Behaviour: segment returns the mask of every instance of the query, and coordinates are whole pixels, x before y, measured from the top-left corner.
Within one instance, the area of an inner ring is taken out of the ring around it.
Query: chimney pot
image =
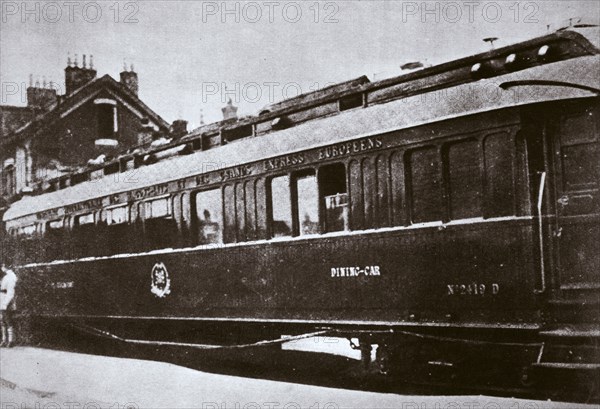
[[[125,64],[124,70],[120,74],[120,83],[129,89],[133,94],[138,95],[139,88],[138,75],[133,70],[133,65],[131,66],[132,70],[127,72]]]
[[[90,67],[87,66],[87,55],[83,54],[83,66],[81,69],[78,65],[78,54],[75,54],[74,65],[68,65],[65,70],[65,83],[66,87],[65,91],[65,95],[68,95],[74,92],[75,90],[92,81],[96,78],[96,72],[93,68],[92,56],[90,54]]]
[[[39,109],[43,111],[52,105],[57,102],[57,91],[52,88],[52,82],[50,82],[50,88],[48,88],[48,83],[45,76],[41,77],[43,78],[42,86],[41,87],[39,77],[33,85],[33,75],[30,75],[30,85],[27,89],[27,107]]]

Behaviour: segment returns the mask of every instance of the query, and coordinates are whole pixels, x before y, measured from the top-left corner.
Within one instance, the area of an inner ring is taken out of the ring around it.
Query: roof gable
[[[164,119],[150,108],[125,86],[108,75],[104,75],[89,82],[76,90],[72,93],[66,96],[62,96],[45,112],[31,118],[35,114],[33,109],[26,107],[10,107],[26,110],[30,113],[30,119],[19,123],[7,132],[5,137],[0,140],[0,144],[3,144],[16,141],[28,133],[33,128],[32,125],[35,124],[37,129],[50,125],[66,116],[80,106],[83,105],[104,91],[108,92],[130,110],[140,116],[147,117],[156,124],[164,131],[168,131],[169,125]]]

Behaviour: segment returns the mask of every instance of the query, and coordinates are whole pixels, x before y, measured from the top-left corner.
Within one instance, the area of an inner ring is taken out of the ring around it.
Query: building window
[[[116,133],[118,129],[117,110],[117,105],[115,100],[99,98],[94,101],[97,107],[98,129],[98,139],[114,139]]]
[[[9,165],[4,168],[2,175],[2,181],[3,193],[6,195],[14,195],[16,192],[16,176],[15,169],[14,165]]]
[[[195,198],[196,204],[196,215],[198,226],[198,244],[223,243],[223,221],[222,198],[220,189],[212,189],[214,190],[205,191],[197,193]]]

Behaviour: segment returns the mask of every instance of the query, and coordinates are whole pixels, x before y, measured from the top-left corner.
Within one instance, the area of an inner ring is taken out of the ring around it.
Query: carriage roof
[[[27,196],[11,205],[4,215],[5,222],[40,212],[110,195],[168,182],[220,169],[359,138],[414,127],[420,125],[484,112],[536,103],[598,96],[597,70],[600,65],[600,57],[596,49],[592,55],[537,66],[524,70],[423,93],[419,93],[386,102],[341,112],[336,115],[310,120],[289,128],[279,130],[257,137],[244,138],[218,148],[165,159],[153,164],[133,169],[128,177],[107,176],[36,196]]]

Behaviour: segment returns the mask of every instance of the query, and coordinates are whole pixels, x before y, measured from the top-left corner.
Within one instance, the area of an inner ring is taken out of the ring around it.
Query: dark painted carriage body
[[[596,332],[599,282],[599,118],[598,83],[589,73],[598,67],[598,50],[578,34],[563,32],[376,84],[360,81],[314,101],[293,101],[238,128],[253,135],[213,149],[201,150],[206,134],[186,142],[192,153],[140,167],[130,175],[117,173],[21,201],[8,210],[4,220],[13,238],[20,227],[60,220],[64,229],[52,236],[47,227],[34,228],[44,233],[20,243],[15,255],[21,257],[19,303],[22,310],[34,315],[123,329],[143,324],[164,330],[161,336],[177,339],[183,332],[217,324],[226,333],[233,328],[266,327],[276,335],[329,327],[377,343],[395,342],[391,330],[458,338],[536,342],[568,326]],[[217,189],[221,198],[223,243],[204,243],[199,239],[202,222],[196,212],[198,193]],[[299,179],[313,176],[316,189],[314,232],[303,234]],[[288,237],[279,237],[274,208],[287,198],[274,196],[273,180],[284,175],[289,186],[290,220]],[[345,199],[344,228],[331,228],[326,202],[333,193]],[[129,223],[117,231],[103,223],[107,209],[126,205]],[[153,269],[159,264],[168,270],[169,291],[159,296],[151,291]],[[168,201],[165,220],[151,225],[146,203],[164,198]],[[501,64],[512,53],[522,65],[512,70]],[[96,222],[85,228],[78,226],[78,217],[91,214]],[[335,191],[328,180],[334,173],[344,181]],[[231,137],[236,130],[222,129],[221,138]]]

